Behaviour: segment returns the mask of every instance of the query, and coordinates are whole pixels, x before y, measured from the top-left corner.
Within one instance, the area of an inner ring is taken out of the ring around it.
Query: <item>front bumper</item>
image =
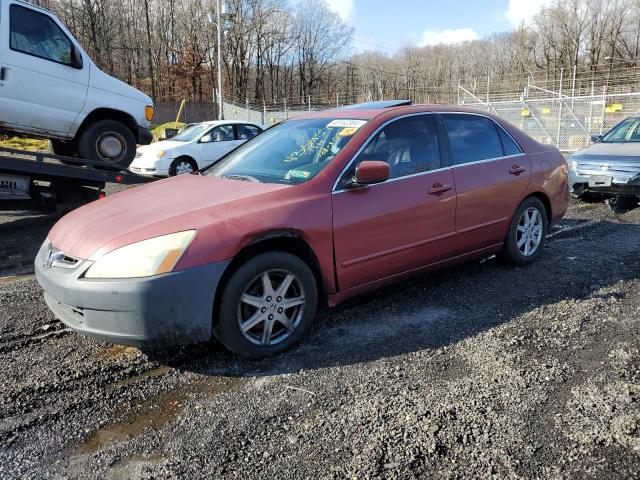
[[[147,128],[139,126],[138,127],[138,137],[137,144],[142,145],[150,145],[153,139],[153,135],[151,131]]]
[[[587,192],[596,193],[604,195],[631,195],[640,196],[640,178],[619,178],[613,177],[611,185],[606,187],[589,187],[589,175],[582,175],[570,170],[569,175],[569,187],[572,194],[579,196]]]
[[[225,261],[153,277],[117,280],[94,280],[84,279],[84,274],[92,262],[80,261],[74,269],[57,267],[45,268],[43,259],[48,245],[43,245],[35,260],[36,279],[43,289],[46,303],[57,318],[76,331],[111,343],[154,348],[203,342],[211,338],[214,297],[222,275],[229,262]]]

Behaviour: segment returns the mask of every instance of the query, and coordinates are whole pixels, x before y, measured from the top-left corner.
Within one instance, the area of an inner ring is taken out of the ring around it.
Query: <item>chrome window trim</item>
[[[396,117],[387,121],[376,129],[366,140],[339,174],[332,188],[332,194],[350,191],[353,189],[344,189],[336,190],[339,182],[342,177],[373,138],[383,129],[392,122],[411,117],[426,115],[441,115],[452,114],[476,116],[488,119],[494,123],[497,127],[501,128],[517,147],[521,153],[513,155],[502,156],[449,166],[424,172],[409,175],[386,180],[387,181],[376,184],[369,185],[368,188],[393,182],[398,180],[405,179],[464,166],[494,161],[507,158],[517,158],[525,155],[525,153],[508,131],[492,118],[484,114],[472,112],[450,112],[446,111],[442,112],[438,111],[436,112],[417,112]]]

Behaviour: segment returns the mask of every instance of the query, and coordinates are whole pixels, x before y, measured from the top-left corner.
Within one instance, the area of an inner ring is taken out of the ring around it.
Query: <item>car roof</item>
[[[414,113],[443,112],[456,113],[474,113],[483,115],[487,115],[488,111],[469,107],[455,105],[433,104],[418,104],[414,105],[405,100],[399,100],[390,102],[373,102],[309,113],[295,118],[296,119],[327,118],[361,119],[366,120],[370,120],[380,115],[392,113],[398,116]]]
[[[215,120],[213,121],[209,121],[199,122],[206,125],[216,126],[214,125],[235,124],[248,124],[252,125],[259,126],[263,128],[261,124],[257,122],[246,120]]]

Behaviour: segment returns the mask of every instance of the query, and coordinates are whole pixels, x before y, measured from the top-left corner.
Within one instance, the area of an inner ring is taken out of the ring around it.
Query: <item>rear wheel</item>
[[[239,355],[250,358],[261,358],[277,354],[293,346],[305,337],[311,327],[316,313],[318,298],[317,285],[314,275],[306,263],[296,256],[283,252],[269,252],[250,259],[235,271],[225,286],[222,294],[217,322],[214,326],[214,331],[219,341],[229,350]]]
[[[547,233],[548,223],[546,209],[540,200],[534,197],[529,197],[522,202],[516,211],[506,240],[503,252],[503,257],[511,263],[520,266],[530,265],[542,252]]]
[[[120,167],[127,168],[134,159],[136,151],[136,140],[131,130],[125,125],[119,122],[111,120],[100,120],[87,127],[82,133],[78,142],[78,149],[81,156],[90,160],[101,161],[119,166]]]

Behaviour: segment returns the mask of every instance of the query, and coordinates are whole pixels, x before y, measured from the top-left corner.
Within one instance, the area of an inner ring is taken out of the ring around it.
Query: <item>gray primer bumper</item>
[[[45,292],[45,301],[57,318],[76,331],[112,343],[142,347],[157,347],[188,344],[208,341],[212,334],[212,318],[215,293],[222,275],[229,262],[225,261],[153,277],[117,280],[89,280],[81,278],[92,262],[82,261],[76,268],[68,269],[56,267],[45,269],[43,265],[44,245],[37,256],[35,262],[36,279]]]

